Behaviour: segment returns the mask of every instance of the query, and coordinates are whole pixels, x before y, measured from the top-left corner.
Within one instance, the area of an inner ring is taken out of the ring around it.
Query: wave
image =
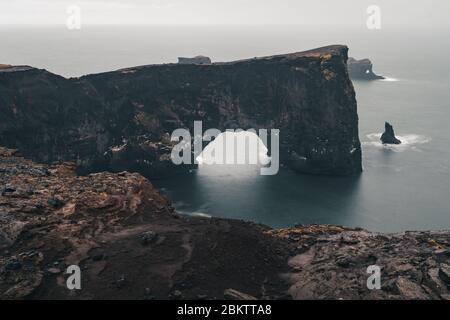
[[[398,152],[404,151],[408,149],[416,149],[417,151],[417,146],[423,144],[428,143],[432,139],[423,135],[413,134],[395,135],[402,143],[398,145],[382,144],[380,140],[382,133],[372,133],[367,135],[368,141],[362,142],[362,145],[369,146],[377,147],[379,148],[390,149],[394,151],[400,151]]]
[[[213,217],[209,214],[208,214],[201,212],[183,212],[183,213],[194,217],[205,218],[211,218]]]
[[[182,210],[177,208],[177,213],[188,216],[203,218],[212,218],[212,215],[202,212],[196,211]]]
[[[208,214],[200,212],[195,212],[190,214],[195,217],[211,218],[212,216]]]
[[[400,81],[399,79],[395,78],[385,77],[384,79],[380,79],[379,81],[388,82],[396,82]]]

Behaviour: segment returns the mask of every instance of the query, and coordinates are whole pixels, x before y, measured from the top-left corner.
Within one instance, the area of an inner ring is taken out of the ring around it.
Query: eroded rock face
[[[348,60],[348,69],[350,77],[354,79],[365,80],[373,80],[386,79],[382,76],[376,75],[373,71],[373,66],[372,62],[368,59],[364,59],[358,60],[355,59],[350,57]]]
[[[296,247],[297,253],[288,259],[288,263],[293,270],[284,276],[290,283],[289,293],[295,299],[413,299],[419,300],[432,299],[449,299],[449,284],[447,276],[448,264],[450,260],[450,232],[446,231],[426,232],[409,232],[398,234],[384,234],[369,232],[365,230],[323,225],[313,225],[294,228],[268,231],[270,234],[290,241],[291,245]],[[375,265],[381,268],[381,290],[369,290],[367,286],[367,279],[371,274],[367,274],[367,267]]]
[[[436,232],[411,232],[387,235],[356,229],[325,225],[298,226],[294,228],[274,230],[262,225],[235,220],[183,216],[175,213],[168,200],[161,196],[143,176],[125,172],[116,174],[103,172],[80,177],[75,175],[73,162],[53,166],[37,164],[23,158],[14,150],[0,148],[0,299],[258,299],[449,299],[450,273],[450,233],[446,231]],[[65,268],[78,264],[82,271],[81,290],[67,290]],[[381,269],[381,290],[368,290],[366,283],[368,275],[366,271],[369,265],[378,265]]]
[[[75,161],[80,173],[94,172],[103,170],[140,172],[148,177],[190,168],[183,166],[174,166],[170,160],[171,143],[169,137],[175,128],[189,128],[192,132],[194,120],[203,120],[203,128],[240,129],[280,129],[280,160],[300,172],[315,174],[346,175],[361,172],[361,149],[358,134],[358,120],[354,90],[347,71],[347,48],[343,46],[332,46],[306,52],[207,65],[173,64],[144,66],[71,79],[67,79],[42,70],[27,67],[0,69],[0,144],[18,149],[39,162]]]
[[[396,138],[393,127],[390,123],[386,122],[385,123],[385,131],[382,135],[380,139],[381,140],[383,144],[401,144],[401,142],[400,140]]]

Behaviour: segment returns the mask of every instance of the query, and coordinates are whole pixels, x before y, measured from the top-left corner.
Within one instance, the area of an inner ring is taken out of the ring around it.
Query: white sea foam
[[[212,215],[201,212],[193,211],[189,211],[177,209],[177,213],[180,214],[188,216],[196,217],[201,218],[212,218]]]
[[[381,148],[389,149],[395,151],[401,152],[410,149],[418,150],[416,146],[427,143],[432,139],[422,135],[413,134],[397,135],[396,136],[402,143],[398,145],[388,144],[382,144],[380,140],[382,133],[371,133],[366,136],[368,140],[361,143],[366,146],[371,146]]]
[[[195,217],[207,218],[211,218],[212,216],[208,214],[200,212],[192,212],[191,215]]]
[[[387,82],[396,82],[400,81],[399,79],[395,78],[385,77],[384,79],[380,79],[380,81]]]

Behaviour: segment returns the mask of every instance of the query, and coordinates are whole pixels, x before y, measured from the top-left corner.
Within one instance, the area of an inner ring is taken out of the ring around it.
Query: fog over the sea
[[[67,18],[66,10],[69,5],[77,5],[81,7],[83,24],[251,24],[276,25],[276,24],[354,26],[360,25],[364,26],[367,17],[366,10],[370,5],[377,5],[382,9],[383,26],[424,27],[434,27],[447,28],[450,24],[450,1],[446,0],[326,0],[319,1],[303,0],[77,0],[0,0],[0,24],[64,24]]]

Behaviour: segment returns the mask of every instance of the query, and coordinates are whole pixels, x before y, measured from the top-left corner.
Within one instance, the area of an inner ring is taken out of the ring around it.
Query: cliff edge
[[[299,226],[277,230],[258,224],[236,220],[184,216],[176,213],[168,201],[157,192],[148,180],[136,173],[98,173],[80,177],[75,174],[73,162],[54,165],[37,164],[20,156],[17,150],[0,148],[0,299],[283,299],[450,299],[450,233],[445,231],[380,234],[357,229],[326,225]],[[69,290],[66,285],[66,268],[77,264],[81,270],[81,290]],[[380,290],[367,288],[367,268],[374,265],[381,268]]]
[[[358,133],[358,116],[354,90],[347,71],[347,46],[331,46],[304,52],[205,65],[183,64],[150,65],[68,79],[42,70],[29,67],[6,67],[0,70],[0,145],[18,149],[25,155],[39,162],[75,161],[79,174],[106,170],[116,172],[125,171],[138,172],[150,178],[180,170],[186,170],[185,166],[174,166],[170,160],[171,145],[169,138],[173,130],[179,128],[193,129],[194,120],[203,120],[203,128],[232,129],[280,129],[280,161],[303,173],[333,175],[347,175],[361,172],[361,149]]]

